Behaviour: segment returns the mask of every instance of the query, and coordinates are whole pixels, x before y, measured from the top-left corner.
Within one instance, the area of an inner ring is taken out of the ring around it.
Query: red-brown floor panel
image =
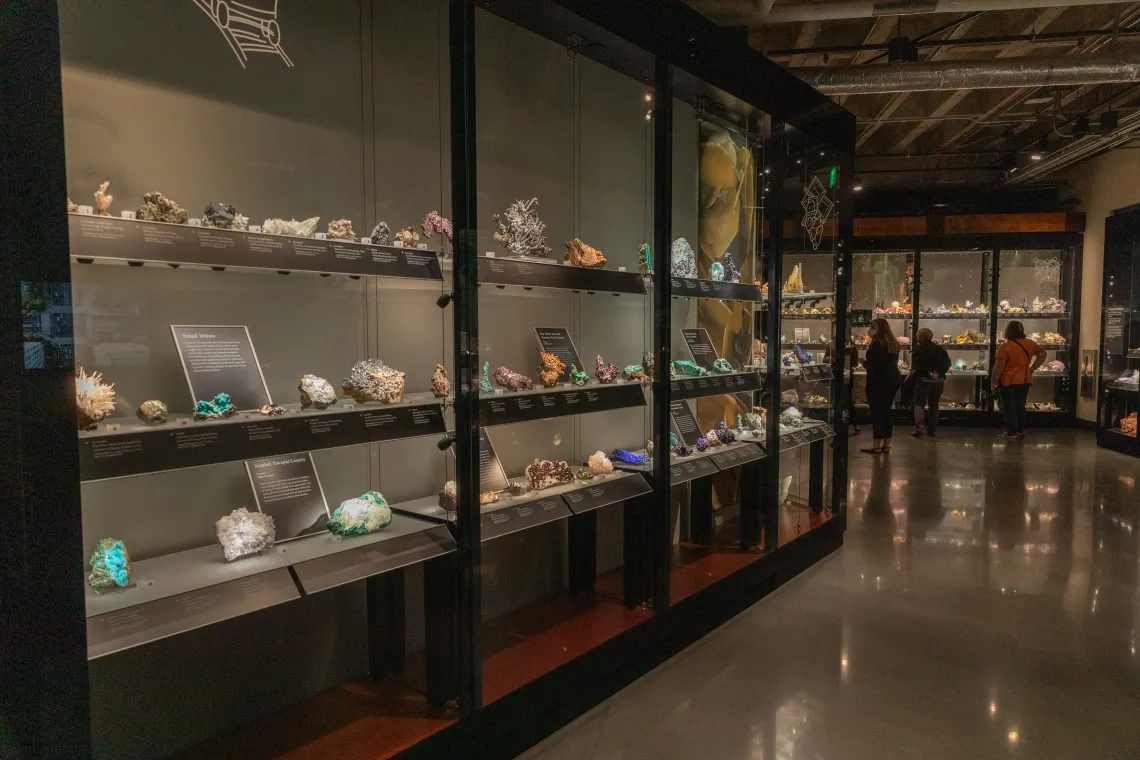
[[[386,760],[455,722],[453,711],[436,712],[429,709],[422,695],[392,681],[385,680],[377,683],[346,683],[263,719],[181,756],[182,760]]]
[[[831,512],[827,510],[820,514],[813,513],[808,507],[794,504],[789,504],[780,509],[780,519],[778,535],[778,546],[782,546],[827,522],[832,516]]]
[[[580,656],[650,617],[652,612],[644,608],[628,609],[621,602],[599,594],[584,592],[573,595],[561,595],[529,606],[484,625],[483,633],[485,657],[483,664],[483,687],[484,703],[490,703]]]

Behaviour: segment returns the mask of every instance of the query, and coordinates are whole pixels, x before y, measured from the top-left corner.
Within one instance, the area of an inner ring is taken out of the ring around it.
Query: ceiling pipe
[[[1077,41],[1101,37],[1111,37],[1119,39],[1131,38],[1140,36],[1140,29],[1122,29],[1118,30],[1091,30],[1028,34],[1016,34],[996,36],[952,39],[913,40],[919,49],[927,48],[1005,45],[1016,42],[1024,42],[1032,44]],[[837,54],[888,50],[888,44],[857,44],[799,48],[777,49],[764,51],[767,56],[772,57],[797,55]]]
[[[1092,134],[1075,140],[1058,150],[1048,154],[1042,159],[1010,175],[1003,181],[1002,186],[1015,186],[1039,180],[1070,166],[1112,149],[1136,140],[1140,135],[1140,112],[1136,112],[1121,118],[1115,131],[1107,135]]]
[[[828,95],[856,95],[926,91],[955,91],[960,90],[1089,85],[1109,83],[1140,82],[1140,54],[1132,53],[1127,56],[1090,58],[1015,58],[984,61],[956,61],[870,66],[803,68],[790,69],[815,88]]]
[[[788,23],[863,18],[898,15],[912,15],[936,13],[956,13],[972,11],[992,11],[1030,9],[1053,7],[1070,7],[1118,3],[1122,0],[878,0],[864,0],[854,1],[832,0],[828,2],[808,3],[774,7],[766,14],[765,23]]]

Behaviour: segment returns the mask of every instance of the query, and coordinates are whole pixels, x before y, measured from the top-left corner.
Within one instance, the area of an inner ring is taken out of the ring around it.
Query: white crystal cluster
[[[610,459],[600,450],[589,456],[588,467],[590,473],[595,476],[607,474],[613,472],[613,465]]]
[[[313,217],[302,221],[273,218],[267,219],[263,222],[262,231],[267,234],[303,237],[311,237],[316,230],[320,217]]]
[[[255,554],[273,546],[275,539],[275,525],[271,516],[258,512],[250,512],[242,506],[215,522],[217,539],[222,546],[226,561],[232,561]]]

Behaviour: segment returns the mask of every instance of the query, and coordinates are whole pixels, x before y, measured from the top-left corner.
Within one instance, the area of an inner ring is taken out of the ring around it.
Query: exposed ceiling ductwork
[[[877,17],[878,16],[926,14],[933,13],[958,13],[974,11],[992,11],[1110,4],[1121,0],[878,0],[862,0],[846,2],[842,0],[834,0],[829,2],[807,3],[773,7],[761,20],[765,23],[789,23]]]
[[[814,87],[829,95],[858,95],[923,91],[945,91],[1056,86],[1074,86],[1130,82],[1140,82],[1140,55],[1132,54],[1126,57],[1080,58],[1075,57],[1056,59],[1034,58],[1015,58],[982,62],[955,61],[871,66],[806,68],[794,69],[795,73]]]
[[[1121,118],[1117,127],[1110,135],[1089,135],[1075,140],[1062,148],[1047,155],[1042,159],[1010,175],[1002,184],[1006,186],[1025,184],[1040,180],[1063,169],[1095,156],[1108,150],[1125,145],[1140,138],[1140,112],[1135,112]]]

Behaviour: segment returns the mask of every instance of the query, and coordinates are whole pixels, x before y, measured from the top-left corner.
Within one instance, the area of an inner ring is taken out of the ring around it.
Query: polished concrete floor
[[[1005,444],[988,431],[944,429],[937,440],[913,440],[902,429],[888,460],[852,455],[848,530],[843,549],[525,754],[525,760],[854,760],[999,758],[1140,759],[1140,529],[1140,461],[1096,448],[1092,435],[1072,431],[1034,432],[1025,442]]]

